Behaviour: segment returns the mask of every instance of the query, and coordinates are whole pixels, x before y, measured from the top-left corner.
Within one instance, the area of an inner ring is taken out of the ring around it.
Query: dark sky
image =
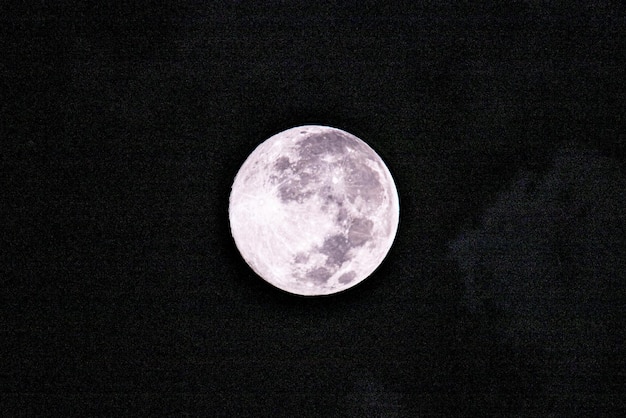
[[[119,415],[310,416],[527,415],[622,415],[626,398],[624,333],[625,289],[625,213],[626,5],[617,1],[448,2],[326,2],[248,1],[212,2],[188,0],[167,7],[155,2],[86,5],[81,2],[33,2],[0,6],[0,112],[2,211],[0,226],[0,409],[7,414]],[[401,201],[401,220],[396,242],[378,272],[354,289],[333,297],[301,298],[281,292],[254,275],[237,252],[228,225],[228,197],[235,174],[249,153],[267,137],[293,126],[314,123],[339,127],[363,139],[385,160],[396,181]]]

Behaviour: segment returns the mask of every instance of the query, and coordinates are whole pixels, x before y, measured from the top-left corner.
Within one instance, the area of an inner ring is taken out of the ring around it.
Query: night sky
[[[626,249],[626,4],[618,1],[569,1],[417,2],[233,1],[213,2],[188,0],[165,6],[153,1],[87,5],[82,2],[31,2],[0,6],[0,191],[0,415],[140,415],[400,417],[442,415],[622,416],[626,411]],[[278,290],[257,277],[240,256],[228,229],[228,197],[237,170],[256,146],[277,132],[302,124],[323,124],[346,130],[367,142],[387,162],[400,195],[400,223],[396,241],[384,263],[370,278],[347,292],[325,298],[300,298]]]

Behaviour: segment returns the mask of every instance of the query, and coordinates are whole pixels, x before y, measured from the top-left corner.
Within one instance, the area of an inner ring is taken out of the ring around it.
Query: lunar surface
[[[392,176],[382,160],[366,143],[353,135],[335,128],[311,125],[292,128],[270,138],[257,147],[243,164],[235,178],[230,197],[229,214],[232,235],[243,258],[256,273],[269,283],[288,292],[301,295],[327,295],[345,290],[359,283],[372,274],[386,256],[396,235],[399,217],[399,204],[397,192]]]

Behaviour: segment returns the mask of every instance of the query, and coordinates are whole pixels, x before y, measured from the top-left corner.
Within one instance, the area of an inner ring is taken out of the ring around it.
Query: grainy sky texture
[[[615,0],[581,1],[225,1],[183,0],[165,6],[160,2],[1,2],[0,13],[0,400],[1,415],[348,416],[517,416],[522,415],[625,416],[624,279],[624,181],[626,162],[626,5]],[[271,135],[304,123],[338,127],[364,140],[382,157],[394,177],[401,202],[398,235],[386,259],[369,279],[336,297],[304,299],[282,293],[258,278],[240,257],[228,227],[228,201],[234,177],[250,152]]]

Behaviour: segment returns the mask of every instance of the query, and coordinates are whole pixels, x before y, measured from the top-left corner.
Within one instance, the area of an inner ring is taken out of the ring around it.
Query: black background
[[[87,5],[80,2],[32,2],[1,6],[1,230],[0,406],[5,414],[78,415],[179,414],[230,416],[385,416],[506,414],[611,415],[624,408],[624,213],[625,5],[616,1],[438,2],[383,2],[189,1],[164,6],[157,2]],[[312,123],[339,127],[367,141],[388,163],[401,198],[401,220],[395,244],[379,270],[355,289],[332,297],[301,298],[278,291],[253,274],[238,254],[228,226],[228,196],[237,169],[260,142],[289,127]],[[512,236],[550,236],[560,234],[536,272],[519,274],[532,258],[519,246],[502,244]],[[516,186],[530,178],[539,185],[540,199]],[[515,234],[492,228],[492,218],[517,227]],[[521,194],[532,203],[507,205],[509,197]],[[557,218],[537,212],[551,205],[559,209]],[[467,246],[471,236],[494,245]],[[591,222],[597,228],[578,235]]]

